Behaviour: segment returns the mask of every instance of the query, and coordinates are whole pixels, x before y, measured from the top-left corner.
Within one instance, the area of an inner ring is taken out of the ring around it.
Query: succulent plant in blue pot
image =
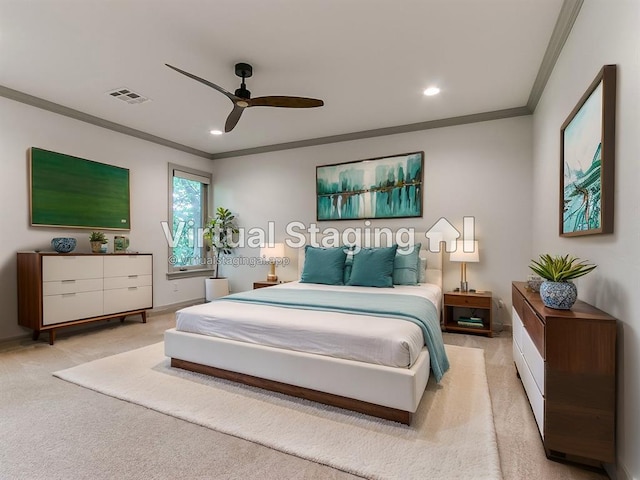
[[[76,247],[77,243],[76,238],[68,237],[56,237],[51,240],[51,245],[54,250],[59,253],[68,253],[73,251]]]
[[[540,287],[540,295],[544,305],[550,308],[565,310],[570,310],[577,299],[577,288],[570,280],[586,275],[595,269],[597,265],[589,264],[575,257],[567,255],[563,256],[553,256],[546,254],[539,256],[539,260],[533,260],[529,266],[530,269],[545,280]]]

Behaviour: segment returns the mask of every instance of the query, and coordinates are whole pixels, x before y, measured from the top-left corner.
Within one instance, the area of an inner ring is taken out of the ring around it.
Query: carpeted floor
[[[52,372],[159,342],[165,330],[174,326],[173,314],[151,316],[147,324],[138,323],[135,318],[122,324],[110,321],[75,333],[60,332],[55,346],[48,346],[45,338],[37,343],[27,339],[0,344],[0,479],[6,479],[214,479],[347,479],[359,477],[329,467],[187,422],[62,381],[52,376]],[[511,337],[503,334],[493,338],[445,333],[445,343],[485,349],[486,366],[502,471],[504,479],[605,479],[603,474],[547,460],[529,407],[514,369],[511,354]]]
[[[172,368],[164,354],[163,343],[150,346],[91,362],[55,373],[61,379],[204,426],[368,478],[377,479],[467,478],[486,479],[501,479],[501,473],[486,374],[483,350],[449,345],[446,350],[452,366],[440,385],[430,382],[410,427],[323,405]]]

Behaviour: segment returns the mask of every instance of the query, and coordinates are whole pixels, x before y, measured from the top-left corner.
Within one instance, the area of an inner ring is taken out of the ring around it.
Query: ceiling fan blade
[[[303,97],[279,96],[265,96],[263,97],[258,97],[248,100],[249,107],[258,106],[282,107],[289,108],[304,108],[319,107],[324,105],[323,100]]]
[[[206,85],[220,92],[227,96],[230,100],[234,102],[240,98],[225,89],[215,84],[197,76],[173,66],[168,64],[164,64],[168,67],[186,76]]]
[[[232,111],[229,115],[226,121],[225,126],[225,132],[227,133],[231,131],[235,127],[239,120],[243,112],[244,108],[235,105]]]

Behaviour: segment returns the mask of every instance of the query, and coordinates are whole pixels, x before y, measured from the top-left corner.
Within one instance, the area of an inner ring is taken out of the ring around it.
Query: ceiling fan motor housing
[[[250,99],[251,92],[247,89],[244,80],[252,76],[253,71],[252,66],[246,63],[237,63],[235,66],[235,74],[243,79],[240,88],[235,90],[235,96],[245,99]]]
[[[253,70],[251,65],[246,63],[237,63],[235,66],[235,73],[238,77],[247,78],[251,77],[252,76],[252,72]]]
[[[241,88],[235,90],[235,92],[234,92],[236,96],[245,99],[250,99],[251,92],[242,86]]]

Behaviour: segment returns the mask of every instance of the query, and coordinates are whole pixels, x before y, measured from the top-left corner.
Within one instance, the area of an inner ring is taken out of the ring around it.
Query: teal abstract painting
[[[596,229],[600,228],[601,173],[602,89],[600,84],[575,116],[564,132],[564,179],[563,232],[569,232]]]
[[[331,165],[317,166],[316,174],[317,220],[379,219],[386,218],[421,217],[422,213],[424,152],[411,153]]]
[[[615,66],[605,66],[599,74],[562,127],[561,136],[562,167],[560,213],[560,236],[572,236],[599,233],[611,233],[613,229],[613,188],[615,129]]]

